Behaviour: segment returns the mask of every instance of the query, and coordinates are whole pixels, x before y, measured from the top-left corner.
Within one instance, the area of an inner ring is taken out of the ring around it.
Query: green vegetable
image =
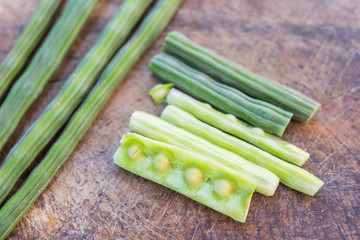
[[[238,221],[245,222],[255,185],[251,184],[237,176],[236,171],[218,162],[210,157],[187,151],[183,149],[134,134],[124,135],[121,141],[121,145],[116,152],[114,156],[114,162],[123,168],[138,175],[163,185],[185,195]]]
[[[309,98],[297,91],[272,81],[256,74],[233,62],[220,56],[209,50],[196,44],[183,35],[177,32],[171,32],[166,39],[163,49],[166,53],[173,55],[181,59],[195,68],[229,85],[234,87],[255,98],[260,99],[278,106],[293,113],[293,119],[303,122],[307,122],[314,114],[321,104],[310,98]]]
[[[114,17],[106,27],[94,46],[83,59],[55,98],[47,107],[42,114],[13,148],[0,169],[0,203],[4,200],[7,195],[23,172],[28,168],[41,150],[45,147],[67,120],[81,101],[89,91],[97,79],[98,75],[124,41],[151,2],[150,0],[126,0]]]
[[[52,19],[56,12],[62,0],[42,0],[33,14],[26,27],[14,45],[12,49],[2,63],[0,67],[0,100],[3,98],[11,83],[24,65],[29,56],[33,51],[44,35],[49,27]]]
[[[217,145],[235,153],[250,161],[251,161],[267,169],[277,175],[280,179],[281,183],[289,187],[312,196],[317,192],[324,183],[315,176],[303,169],[280,159],[250,144],[235,137],[225,133],[220,130],[200,121],[190,114],[175,106],[168,105],[161,114],[161,118],[174,125],[184,129]]]
[[[188,66],[177,59],[165,53],[160,53],[151,60],[149,67],[152,71],[165,81],[174,83],[179,88],[193,96],[201,100],[208,102],[214,106],[224,111],[235,115],[254,125],[259,127],[271,133],[274,133],[280,136],[282,135],[291,118],[292,114],[265,102],[250,98],[241,92],[233,88],[217,82],[206,75]]]
[[[4,145],[19,123],[21,119],[29,107],[38,96],[49,79],[60,63],[82,27],[98,0],[72,0],[68,5],[63,13],[32,60],[30,64],[26,70],[16,82],[11,89],[0,109],[0,151]]]
[[[167,25],[175,13],[182,0],[159,0],[149,14],[143,21],[137,30],[128,41],[115,56],[103,72],[98,81],[92,90],[69,121],[61,135],[52,146],[49,151],[39,165],[31,174],[25,183],[6,203],[0,212],[0,239],[4,239],[21,219],[37,198],[44,190],[60,167],[64,163],[94,120],[101,109],[110,97],[113,92],[120,83],[127,73],[156,38],[157,38]]]
[[[160,103],[166,100],[166,97],[170,91],[174,84],[173,83],[169,83],[167,84],[158,84],[153,87],[149,92],[149,93],[152,98],[156,103]]]
[[[203,103],[181,92],[174,88],[172,88],[167,97],[167,101],[170,105],[174,105],[188,112],[200,120],[226,132],[230,134],[238,137],[288,162],[293,163],[299,166],[303,165],[309,157],[309,153],[299,148],[292,144],[265,132],[259,128],[250,126],[236,118],[234,115],[227,115],[212,108],[209,104]]]
[[[132,115],[130,121],[130,128],[134,131],[144,136],[169,144],[192,151],[204,154],[212,157],[217,160],[217,161],[227,165],[237,171],[237,175],[247,181],[256,185],[256,191],[265,195],[269,196],[273,195],[279,183],[279,178],[274,174],[268,170],[253,163],[248,161],[241,157],[229,151],[215,145],[183,129],[177,127],[155,116],[139,111],[135,111]]]

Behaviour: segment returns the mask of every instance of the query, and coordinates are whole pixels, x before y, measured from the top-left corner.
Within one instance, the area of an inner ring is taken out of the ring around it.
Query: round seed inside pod
[[[153,159],[152,163],[155,170],[161,172],[166,172],[169,168],[170,170],[171,165],[169,159],[166,155],[162,154],[157,154]]]
[[[130,146],[127,150],[128,155],[131,160],[135,160],[134,161],[139,159],[143,157],[144,156],[141,146],[137,144],[134,144]]]
[[[223,179],[218,179],[213,182],[215,192],[221,197],[226,197],[232,194],[233,192],[233,187],[231,183],[227,180]]]
[[[201,171],[197,168],[190,168],[185,171],[185,178],[187,183],[192,186],[196,186],[200,184],[203,180],[203,175]]]

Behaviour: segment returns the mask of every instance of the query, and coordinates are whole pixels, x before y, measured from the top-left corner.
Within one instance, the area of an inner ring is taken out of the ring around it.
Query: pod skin
[[[255,186],[237,176],[235,171],[207,156],[195,153],[167,144],[160,142],[135,134],[129,134],[122,137],[121,144],[114,156],[114,162],[121,167],[131,172],[174,190],[238,221],[245,222],[254,190]],[[154,160],[159,157],[170,164],[165,167],[161,168],[154,167]],[[134,156],[130,154],[134,152],[128,150],[133,146],[138,146]],[[140,151],[143,153],[138,156]]]

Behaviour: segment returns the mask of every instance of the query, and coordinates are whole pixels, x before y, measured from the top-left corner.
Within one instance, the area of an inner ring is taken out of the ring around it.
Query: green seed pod
[[[200,100],[205,101],[223,111],[234,115],[246,121],[255,126],[260,127],[266,131],[281,136],[285,130],[293,114],[276,106],[250,97],[236,89],[220,83],[201,72],[194,69],[172,56],[164,53],[160,53],[153,58],[149,65],[149,69],[165,81],[173,83],[177,87]]]
[[[26,69],[12,87],[0,108],[0,151],[18,125],[23,116],[27,110],[40,94],[42,90],[65,56],[68,50],[78,35],[80,31],[96,4],[98,0],[71,0],[68,4],[61,16],[51,30],[31,61]],[[0,192],[0,198],[4,197]]]
[[[251,126],[233,116],[234,115],[225,114],[211,107],[211,105],[201,102],[174,88],[172,88],[167,97],[168,104],[176,106],[182,109],[202,121],[225,132],[238,137],[256,146],[261,149],[270,153],[288,162],[301,166],[306,162],[310,154],[296,146],[279,138],[265,132],[259,128]]]
[[[21,219],[50,182],[55,175],[57,171],[68,158],[82,137],[89,128],[94,120],[113,92],[142,55],[166,27],[176,12],[182,1],[180,0],[159,0],[142,22],[138,28],[127,42],[118,52],[105,69],[96,84],[69,121],[61,135],[52,146],[44,158],[37,167],[32,172],[24,184],[6,203],[0,211],[0,239],[4,239],[11,231]]]
[[[208,156],[192,152],[167,144],[160,142],[135,134],[127,134],[122,138],[121,143],[114,156],[114,162],[121,167],[131,172],[172,189],[201,203],[239,221],[244,222],[248,211],[255,186],[239,177],[236,171]],[[146,157],[139,159],[139,161],[133,161],[128,154],[128,148],[140,144]],[[154,168],[154,161],[158,163]]]
[[[22,68],[26,62],[30,55],[34,50],[50,26],[52,20],[60,5],[61,0],[42,0],[33,14],[26,27],[14,45],[12,49],[8,54],[2,63],[0,67],[0,100],[4,97],[6,92],[15,78]]]
[[[164,52],[177,57],[196,69],[205,73],[224,83],[234,87],[253,97],[273,104],[293,113],[293,119],[303,122],[307,122],[314,114],[321,105],[314,100],[293,89],[287,87],[258,75],[231,61],[207,49],[196,44],[183,35],[177,32],[170,32],[166,38],[163,48]]]
[[[47,107],[37,120],[27,131],[19,141],[12,149],[0,169],[0,184],[2,181],[5,191],[0,189],[0,202],[6,197],[7,193],[12,187],[21,175],[34,160],[41,150],[43,149],[62,127],[90,90],[98,76],[114,54],[127,37],[144,12],[151,1],[147,0],[127,0],[121,6],[113,18],[108,24],[91,50],[86,55],[78,65],[74,72],[70,76],[63,86],[59,93]]]

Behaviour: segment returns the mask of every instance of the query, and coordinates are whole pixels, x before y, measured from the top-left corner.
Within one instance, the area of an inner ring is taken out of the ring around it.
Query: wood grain
[[[9,239],[222,239],[360,239],[360,231],[360,89],[360,8],[357,0],[234,0],[230,1],[206,0],[187,0],[167,29],[123,81],[67,162],[60,170],[53,181],[9,237]],[[315,197],[306,196],[281,185],[273,198],[255,194],[246,224],[241,224],[170,190],[122,170],[113,163],[112,156],[122,135],[129,131],[128,123],[131,113],[138,109],[158,115],[165,105],[155,105],[148,96],[148,89],[160,81],[146,68],[152,56],[159,52],[165,36],[170,30],[177,30],[189,36],[196,42],[212,49],[236,61],[258,73],[301,91],[322,103],[321,109],[308,124],[292,122],[283,138],[311,152],[311,157],[304,167],[324,180],[325,185]],[[59,69],[46,86],[40,97],[32,106],[22,121],[20,126],[0,156],[1,163],[11,148],[57,93],[79,61],[91,47],[122,1],[118,0],[101,0]],[[0,0],[0,61],[4,58],[28,21],[39,0]]]

